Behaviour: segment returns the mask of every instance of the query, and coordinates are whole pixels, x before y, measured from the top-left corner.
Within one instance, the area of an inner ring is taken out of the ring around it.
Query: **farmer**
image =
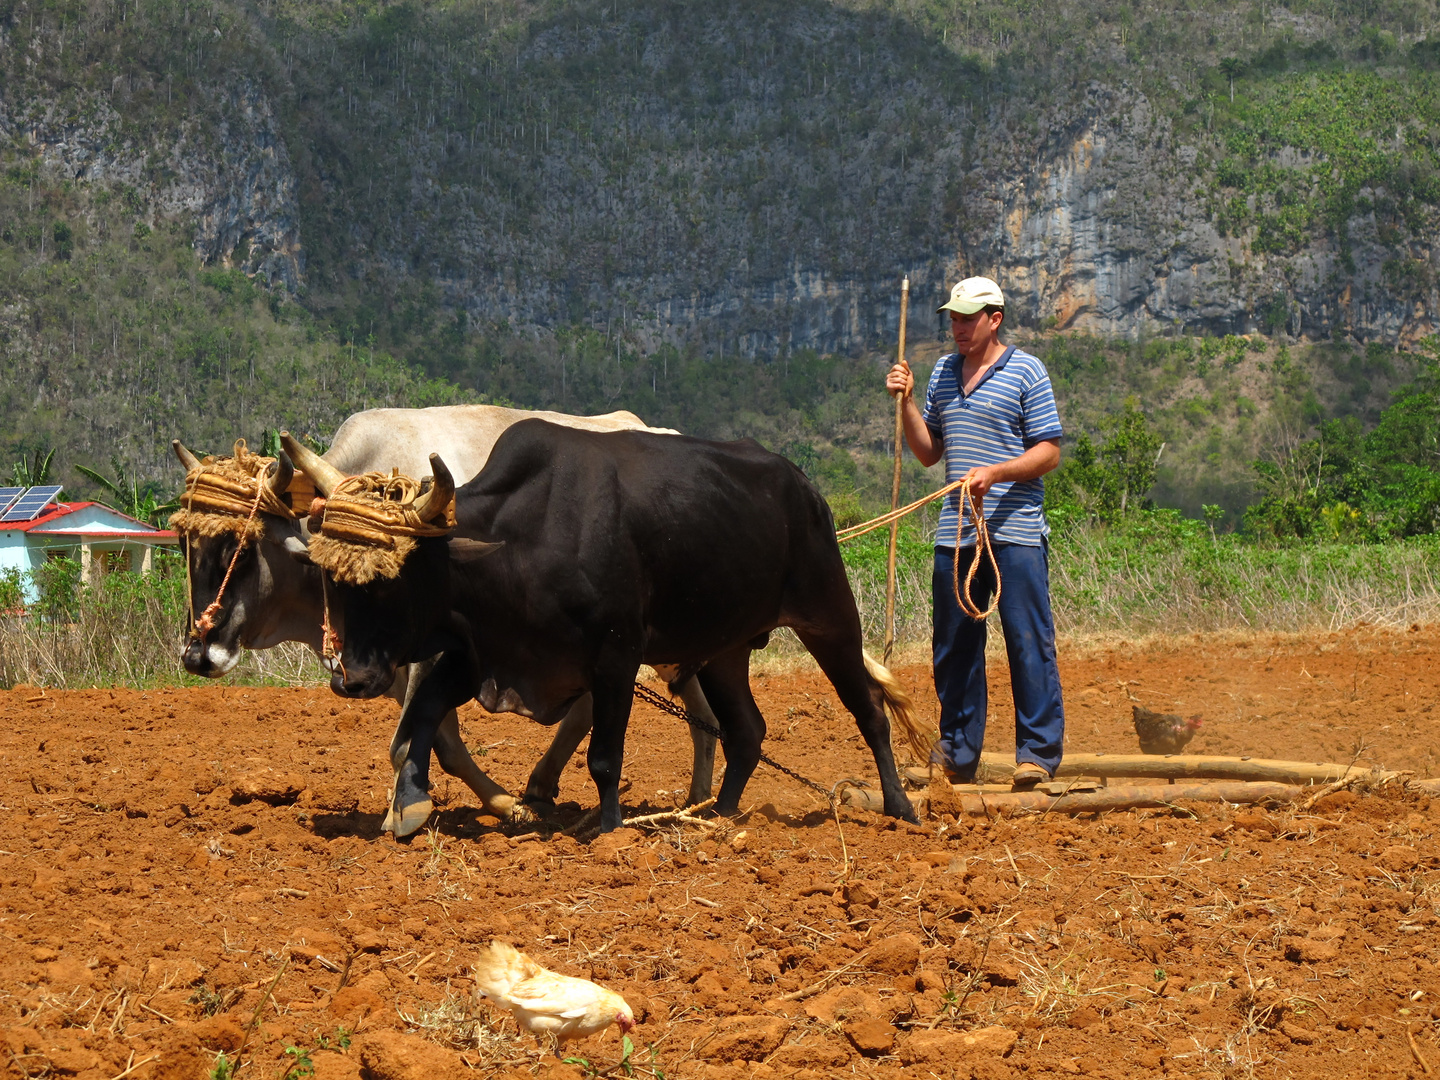
[[[946,482],[967,479],[987,522],[1000,577],[999,614],[1006,643],[1016,715],[1016,790],[1051,779],[1062,758],[1064,720],[1048,582],[1048,526],[1043,511],[1043,476],[1058,466],[1062,431],[1048,374],[1039,359],[999,340],[1006,302],[998,285],[988,278],[972,277],[957,283],[939,313],[948,312],[956,351],[940,358],[931,375],[922,411],[913,399],[914,377],[903,358],[887,372],[886,390],[901,397],[905,438],[917,459],[927,467],[946,457]],[[958,538],[959,491],[944,500],[936,539],[932,585],[934,612],[932,645],[935,683],[941,711],[933,762],[942,766],[952,782],[974,782],[982,748],[987,714],[986,623],[964,615],[957,604],[952,574],[957,557],[961,587],[977,550],[975,529],[968,517]],[[988,558],[982,557],[969,594],[981,610],[989,606],[997,585]]]

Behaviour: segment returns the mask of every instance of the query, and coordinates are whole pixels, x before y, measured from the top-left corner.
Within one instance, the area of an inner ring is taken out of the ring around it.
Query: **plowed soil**
[[[587,842],[548,830],[521,832],[475,812],[469,792],[437,773],[434,827],[405,844],[379,835],[394,705],[341,700],[324,688],[268,689],[217,686],[194,690],[0,691],[0,1077],[220,1079],[238,1058],[244,1080],[498,1076],[808,1077],[1424,1076],[1440,1066],[1440,850],[1432,801],[1399,783],[1329,796],[1308,813],[1196,804],[1192,812],[1122,811],[1087,820],[1038,815],[906,825],[843,808],[761,765],[739,822],[634,827]],[[1134,751],[1131,702],[1206,718],[1191,751],[1341,761],[1440,775],[1440,634],[1410,632],[1076,646],[1062,655],[1071,750]],[[555,1051],[473,996],[469,965],[492,936],[513,941],[552,969],[601,981],[626,996],[639,1019],[627,1061],[617,1030]],[[873,764],[825,680],[803,665],[774,666],[754,678],[774,757],[825,783],[873,776]],[[637,704],[628,737],[626,815],[672,810],[688,785],[688,742],[677,721]],[[527,720],[466,709],[463,731],[491,775],[518,791],[550,734]],[[993,663],[991,750],[1007,749],[1009,698],[1002,659]],[[594,803],[593,786],[579,761],[564,774],[562,824]],[[899,673],[934,715],[927,666],[908,664]]]

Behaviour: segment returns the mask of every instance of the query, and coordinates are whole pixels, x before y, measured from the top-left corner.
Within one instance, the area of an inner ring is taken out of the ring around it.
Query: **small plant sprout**
[[[297,1080],[314,1075],[314,1066],[308,1049],[292,1045],[285,1048],[284,1053],[293,1059],[282,1075],[281,1080]]]
[[[351,1044],[351,1034],[347,1028],[342,1025],[336,1027],[336,1033],[333,1039],[329,1036],[324,1034],[318,1035],[316,1039],[316,1048],[320,1050],[347,1050]]]

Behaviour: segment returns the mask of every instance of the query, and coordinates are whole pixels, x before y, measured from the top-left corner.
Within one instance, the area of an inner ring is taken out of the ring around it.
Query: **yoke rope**
[[[308,549],[312,562],[340,582],[362,586],[377,577],[395,579],[418,538],[445,536],[454,526],[453,500],[433,521],[423,521],[415,503],[425,489],[423,484],[394,470],[390,473],[370,472],[342,479],[325,499],[319,535],[313,535]]]
[[[239,532],[235,550],[232,556],[221,584],[214,599],[195,621],[194,628],[198,633],[199,640],[203,643],[210,630],[214,628],[216,615],[221,611],[223,598],[240,555],[248,541],[249,527],[259,509],[265,493],[268,489],[261,478],[257,478],[257,490],[243,529]],[[187,547],[187,576],[189,571],[189,556]]]
[[[414,506],[422,490],[422,483],[393,470],[388,474],[376,471],[348,477],[340,482],[326,499],[321,530],[324,535],[338,539],[390,548],[394,548],[397,537],[424,537],[443,536],[454,526],[453,503],[438,524],[422,521]]]

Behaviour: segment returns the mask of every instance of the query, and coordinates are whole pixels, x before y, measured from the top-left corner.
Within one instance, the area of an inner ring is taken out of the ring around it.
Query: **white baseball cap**
[[[951,311],[966,315],[973,314],[988,306],[1004,306],[1005,302],[1001,289],[994,280],[984,277],[970,277],[959,282],[952,288],[949,302],[937,308],[937,312]]]

